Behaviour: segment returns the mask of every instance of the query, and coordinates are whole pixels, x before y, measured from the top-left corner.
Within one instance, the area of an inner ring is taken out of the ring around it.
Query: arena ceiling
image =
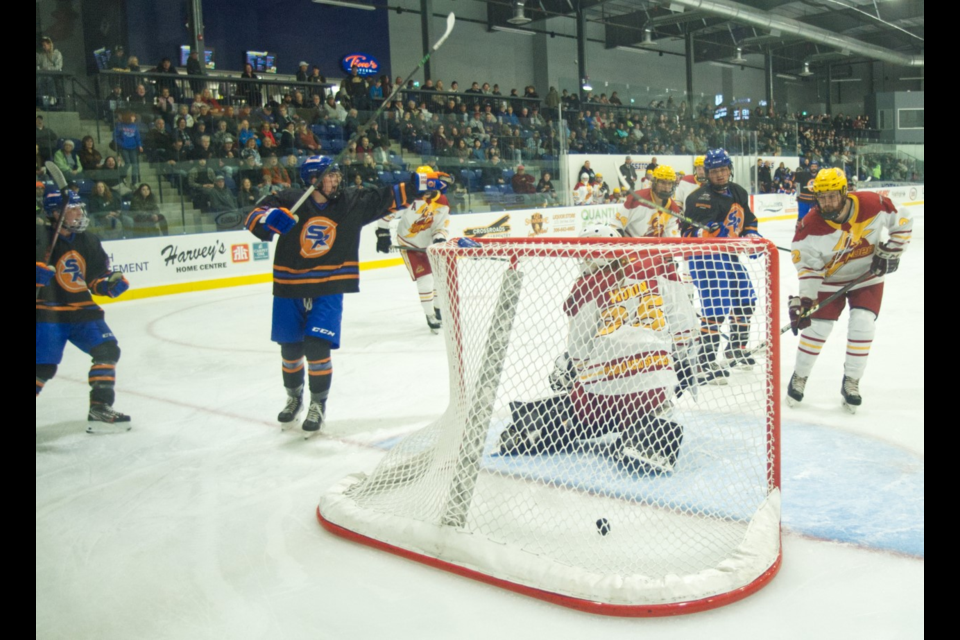
[[[603,25],[606,47],[634,47],[684,54],[686,34],[692,35],[695,62],[744,60],[752,66],[764,66],[763,53],[772,52],[775,73],[799,73],[805,63],[814,68],[824,65],[879,60],[892,64],[923,68],[924,0],[523,0],[523,14],[530,22],[517,24],[517,0],[480,0],[488,4],[488,25],[550,32],[551,18],[564,17],[575,19],[579,8],[587,22]]]

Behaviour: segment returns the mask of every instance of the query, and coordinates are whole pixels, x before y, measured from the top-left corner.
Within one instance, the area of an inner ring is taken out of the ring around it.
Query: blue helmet
[[[86,210],[86,206],[78,194],[72,191],[68,191],[68,202],[67,206],[71,208],[75,207],[81,209],[81,216],[70,225],[64,227],[71,231],[77,233],[82,233],[88,228],[89,220]],[[48,216],[52,216],[61,212],[63,208],[63,200],[60,192],[54,192],[47,195],[44,199],[44,207]]]
[[[708,172],[712,169],[724,167],[729,167],[732,169],[733,164],[729,154],[722,148],[720,149],[713,149],[708,151],[704,159],[704,169]]]
[[[817,159],[811,159],[809,163],[809,167],[812,171],[813,167],[819,167],[820,163]]]
[[[306,159],[300,169],[301,178],[308,187],[313,183],[314,179],[320,177],[329,170],[331,172],[340,172],[339,166],[334,164],[332,159],[327,156],[318,155],[309,157]],[[334,194],[327,196],[329,200],[334,201],[339,197],[342,187],[341,185]]]
[[[449,185],[453,183],[453,179],[449,174],[435,170],[430,165],[424,165],[417,168],[411,177],[418,194],[433,192],[445,193]]]

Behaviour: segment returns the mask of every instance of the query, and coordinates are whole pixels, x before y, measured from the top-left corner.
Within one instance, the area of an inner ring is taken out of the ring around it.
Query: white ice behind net
[[[772,340],[770,257],[767,245],[748,243],[685,244],[625,241],[602,244],[573,241],[547,243],[489,243],[478,249],[462,249],[451,243],[432,249],[431,260],[443,303],[452,401],[442,419],[398,443],[370,475],[350,476],[323,496],[319,509],[324,519],[360,535],[507,581],[574,598],[621,605],[668,604],[713,597],[749,585],[774,564],[779,556],[779,494],[774,478],[773,370],[766,346]],[[568,353],[571,365],[557,369],[557,358]]]

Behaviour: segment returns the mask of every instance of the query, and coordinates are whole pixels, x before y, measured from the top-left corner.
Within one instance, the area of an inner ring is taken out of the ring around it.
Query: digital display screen
[[[210,49],[205,48],[205,57],[204,64],[207,69],[215,69],[214,49],[210,48]],[[187,61],[191,52],[191,45],[182,45],[180,48],[180,62],[179,66],[184,67],[187,65]]]
[[[264,51],[246,51],[246,63],[250,64],[255,72],[277,74],[276,59],[276,54]]]

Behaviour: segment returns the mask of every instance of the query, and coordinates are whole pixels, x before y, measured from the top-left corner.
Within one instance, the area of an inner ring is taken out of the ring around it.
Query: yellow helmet
[[[705,156],[701,155],[702,156],[696,156],[694,160],[694,167],[704,167],[705,160]]]
[[[659,165],[652,173],[653,180],[663,180],[671,182],[676,182],[677,178],[677,174],[672,167],[664,165]]]
[[[602,173],[596,171],[595,176],[598,180],[603,178],[603,177]]]
[[[812,191],[815,193],[820,193],[838,191],[845,194],[849,183],[843,170],[839,168],[827,168],[819,171],[814,180]]]

